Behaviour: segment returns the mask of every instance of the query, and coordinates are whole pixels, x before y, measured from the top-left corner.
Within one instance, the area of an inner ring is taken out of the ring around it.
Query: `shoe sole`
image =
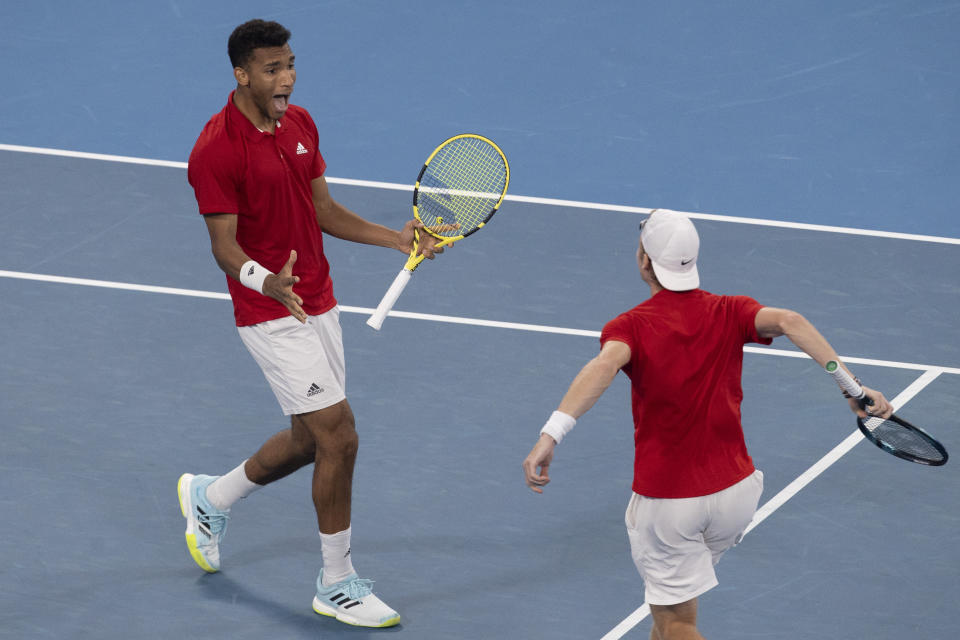
[[[335,618],[339,621],[354,626],[374,628],[382,628],[391,627],[399,624],[401,619],[399,615],[384,622],[376,624],[365,622],[357,618],[338,611],[338,609],[330,607],[315,597],[312,604],[312,607],[315,613],[326,616]]]
[[[199,550],[196,539],[196,536],[192,529],[192,520],[187,516],[193,509],[189,487],[190,483],[195,476],[193,474],[185,473],[178,479],[178,495],[181,511],[183,516],[187,521],[187,527],[185,533],[185,537],[189,552],[192,558],[200,568],[209,573],[216,573],[220,569],[212,567],[206,560]]]

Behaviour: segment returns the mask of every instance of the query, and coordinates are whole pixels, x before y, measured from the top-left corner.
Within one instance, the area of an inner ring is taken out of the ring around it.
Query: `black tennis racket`
[[[857,424],[859,429],[867,439],[883,450],[895,456],[913,462],[933,466],[939,466],[946,463],[949,456],[944,446],[924,430],[915,426],[895,415],[885,419],[878,417],[857,418]],[[824,368],[831,374],[842,388],[859,403],[861,408],[871,405],[872,401],[866,397],[862,388],[836,361],[829,361]]]

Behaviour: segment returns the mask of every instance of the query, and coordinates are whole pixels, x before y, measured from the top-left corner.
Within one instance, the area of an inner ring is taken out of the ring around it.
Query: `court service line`
[[[223,300],[230,300],[229,294],[216,292],[73,277],[4,270],[0,270],[0,277],[54,283],[151,293]],[[390,317],[464,325],[586,337],[600,338],[600,331],[530,324],[391,310]],[[960,375],[960,367],[949,367],[846,356],[840,356],[845,363],[924,371],[932,371]],[[806,354],[798,351],[749,346],[743,348],[748,353],[810,359]],[[339,305],[341,312],[372,315],[374,308]]]
[[[960,245],[960,238],[955,238],[815,224],[791,222],[715,214],[683,212],[695,219],[813,231],[926,242]],[[186,169],[187,163],[183,162],[84,152],[18,145],[0,144],[0,151],[6,151],[142,165]],[[504,200],[535,204],[647,215],[652,212],[652,208],[589,202],[508,194]],[[327,176],[328,183],[372,188],[413,192],[413,185]]]
[[[758,509],[743,535],[746,535],[847,453],[864,438],[859,429],[854,431],[845,439]],[[941,374],[943,370],[931,369],[923,373],[891,401],[891,405],[898,411]],[[609,632],[603,636],[600,640],[618,640],[642,621],[650,614],[649,605],[644,603]]]

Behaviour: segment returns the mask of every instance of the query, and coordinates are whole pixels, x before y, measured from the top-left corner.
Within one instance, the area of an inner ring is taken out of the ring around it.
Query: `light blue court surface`
[[[627,383],[623,376],[558,449],[547,493],[538,497],[523,486],[520,463],[577,369],[596,352],[602,323],[647,296],[634,265],[638,211],[653,208],[931,236],[911,239],[699,218],[703,288],[797,309],[816,324],[866,383],[897,399],[904,415],[936,433],[952,453],[960,450],[955,404],[960,391],[960,222],[957,216],[958,6],[935,2],[580,4],[564,2],[304,2],[151,4],[44,2],[4,8],[0,34],[6,92],[0,106],[0,319],[4,348],[0,372],[0,638],[221,637],[480,639],[648,638],[642,586],[630,559],[622,518],[629,495],[632,458]],[[305,470],[236,505],[219,575],[204,575],[187,556],[174,484],[181,472],[218,473],[232,468],[285,422],[232,326],[232,312],[183,168],[45,155],[8,145],[184,162],[204,121],[221,107],[231,87],[225,40],[234,25],[256,15],[290,25],[299,69],[294,101],[310,109],[319,126],[335,197],[370,219],[397,227],[409,213],[409,190],[343,184],[340,178],[410,185],[429,150],[454,132],[475,131],[496,139],[512,161],[511,195],[488,228],[419,270],[396,308],[426,316],[388,318],[379,334],[363,323],[404,261],[398,253],[327,240],[347,349],[348,391],[361,435],[353,520],[355,565],[405,620],[391,631],[357,630],[312,613],[309,602],[321,555]],[[933,469],[896,460],[864,442],[832,453],[856,428],[829,378],[783,339],[745,355],[743,412],[748,446],[767,479],[756,528],[718,566],[720,585],[701,598],[701,631],[709,638],[952,638],[960,598],[956,461]],[[545,199],[627,206],[595,208]]]

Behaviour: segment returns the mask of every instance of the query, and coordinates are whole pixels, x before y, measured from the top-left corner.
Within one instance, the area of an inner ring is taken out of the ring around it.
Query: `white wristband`
[[[273,274],[254,260],[249,260],[242,265],[239,275],[239,279],[242,284],[247,287],[262,294],[263,283],[266,277]]]
[[[554,411],[540,431],[541,434],[546,434],[553,438],[558,445],[563,438],[576,425],[576,419],[566,413],[559,411]]]

